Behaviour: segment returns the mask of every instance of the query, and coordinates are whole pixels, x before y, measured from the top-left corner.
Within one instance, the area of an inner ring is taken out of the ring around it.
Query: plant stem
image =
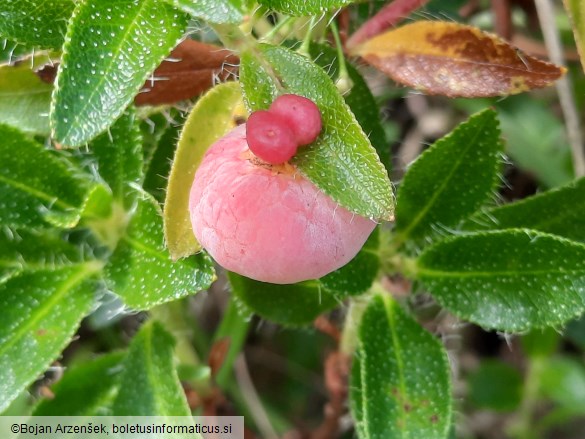
[[[302,44],[297,51],[301,54],[306,55],[304,56],[310,57],[310,48],[312,33],[317,21],[315,17],[312,17],[309,23],[309,28],[305,34]]]
[[[341,41],[339,34],[338,28],[335,20],[331,20],[330,26],[335,42],[337,51],[337,55],[339,66],[339,74],[336,83],[338,90],[343,94],[349,91],[353,85],[353,83],[349,75]]]
[[[279,20],[273,28],[260,39],[260,41],[265,42],[274,42],[273,40],[277,36],[279,36],[279,32],[284,28],[291,23],[293,17],[285,16]]]
[[[519,411],[517,420],[510,428],[510,435],[517,439],[534,439],[538,436],[535,435],[533,417],[535,408],[538,401],[538,394],[540,378],[545,366],[546,359],[539,356],[533,356],[529,361],[523,392],[522,402]]]

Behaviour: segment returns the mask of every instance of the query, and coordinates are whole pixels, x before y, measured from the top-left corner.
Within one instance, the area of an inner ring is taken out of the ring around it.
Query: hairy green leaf
[[[34,227],[45,226],[49,223],[64,227],[72,227],[76,225],[82,213],[89,192],[90,184],[87,180],[79,177],[77,171],[61,158],[56,153],[29,139],[13,128],[0,124],[0,164],[0,225],[19,227]]]
[[[90,146],[91,157],[95,158],[98,173],[108,185],[115,199],[121,202],[125,208],[129,208],[136,197],[137,191],[130,185],[137,185],[141,182],[143,165],[142,154],[142,141],[138,124],[134,110],[130,108],[113,124],[108,133],[102,134],[93,141]]]
[[[35,409],[33,416],[102,416],[110,414],[110,409],[118,389],[118,380],[122,370],[121,363],[125,356],[121,351],[104,355],[90,362],[84,362],[67,370],[62,379],[57,382],[53,387],[54,398],[43,400]]]
[[[452,237],[439,242],[424,251],[417,260],[413,273],[430,291],[440,304],[461,318],[488,328],[511,332],[518,332],[540,327],[560,325],[585,311],[585,246],[556,236],[529,230],[512,229],[504,231],[498,231]]]
[[[351,373],[350,396],[352,413],[356,422],[356,430],[360,439],[411,438],[442,439],[446,438],[450,427],[452,410],[449,365],[446,353],[440,342],[403,311],[389,295],[376,295],[363,314],[358,333],[359,339]]]
[[[358,0],[307,0],[303,1],[287,0],[259,0],[259,3],[265,6],[288,15],[298,16],[317,15],[322,14],[331,9],[337,9],[355,2]]]
[[[233,294],[242,302],[249,311],[256,313],[262,317],[282,324],[296,326],[310,324],[320,314],[335,307],[341,299],[330,291],[323,288],[319,280],[304,281],[296,284],[278,285],[256,281],[230,272],[228,276],[232,289]]]
[[[0,322],[0,384],[0,413],[24,389],[32,382],[56,359],[74,334],[81,320],[89,311],[93,302],[94,282],[89,278],[101,270],[101,264],[96,261],[66,267],[26,272],[12,278],[0,285],[0,307],[3,311],[3,316]]]
[[[238,83],[228,82],[215,87],[199,100],[191,112],[183,128],[171,170],[164,210],[164,221],[165,241],[174,260],[191,255],[202,249],[193,233],[189,211],[189,198],[191,189],[196,171],[205,153],[210,146],[236,126],[234,120],[234,115],[242,100],[240,88]]]
[[[401,243],[408,239],[418,239],[434,234],[436,228],[454,226],[467,216],[477,210],[489,197],[497,184],[499,161],[502,147],[496,114],[493,110],[486,110],[473,116],[467,121],[458,126],[452,133],[438,141],[418,158],[410,167],[400,185],[397,196],[396,221],[397,241]]]
[[[52,86],[43,82],[31,68],[46,57],[38,57],[28,60],[24,60],[15,65],[0,65],[0,122],[15,127],[26,133],[42,135],[49,135],[49,112]]]
[[[117,119],[132,100],[148,76],[176,44],[186,28],[187,15],[171,6],[154,0],[87,0],[78,4],[67,32],[67,39],[62,60],[56,80],[51,111],[51,123],[54,136],[58,142],[68,146],[78,146],[87,142],[102,132]]]
[[[362,129],[376,150],[381,161],[389,172],[391,168],[390,151],[390,147],[386,139],[385,133],[380,121],[380,117],[379,108],[366,82],[357,69],[346,60],[346,67],[352,83],[350,91],[343,96],[346,102],[355,116]],[[339,73],[338,69],[339,63],[337,53],[334,49],[328,46],[317,44],[312,44],[310,48],[311,55],[315,62],[326,71],[334,82],[339,78]]]
[[[134,338],[129,348],[126,359],[123,363],[124,371],[120,378],[119,391],[113,406],[113,416],[191,416],[190,410],[176,372],[173,356],[175,342],[173,338],[160,324],[151,321],[145,324]]]
[[[145,198],[138,200],[138,205],[125,234],[119,243],[106,268],[107,281],[115,293],[121,296],[124,302],[133,309],[142,310],[149,309],[156,305],[177,299],[208,288],[215,279],[213,263],[207,254],[203,252],[189,258],[174,263],[165,248],[162,227],[162,220],[159,206],[151,196],[145,194]]]
[[[83,259],[82,251],[77,247],[68,243],[55,233],[21,230],[14,232],[7,230],[0,234],[0,283],[12,276],[22,271],[49,270],[80,263]]]
[[[464,224],[464,230],[488,230],[514,228],[527,228],[561,236],[578,241],[585,241],[585,177],[564,186],[526,198],[520,201],[489,209],[475,215]]]
[[[57,49],[62,46],[68,21],[72,14],[75,6],[74,0],[3,0],[0,6],[0,38],[7,38],[19,43],[44,48],[52,48]]]
[[[265,59],[261,62],[256,58],[257,54],[246,53],[242,55],[241,70],[241,78],[245,100],[251,110],[266,109],[279,93],[293,93],[307,97],[318,105],[323,118],[323,129],[317,140],[309,147],[300,149],[293,162],[312,182],[337,202],[351,211],[369,218],[389,220],[393,218],[394,203],[391,186],[386,171],[374,149],[351,111],[326,73],[305,57],[284,48],[267,45],[261,45],[260,50]]]
[[[240,7],[235,0],[164,0],[196,18],[200,18],[206,21],[214,23],[240,23],[243,19],[243,15]]]

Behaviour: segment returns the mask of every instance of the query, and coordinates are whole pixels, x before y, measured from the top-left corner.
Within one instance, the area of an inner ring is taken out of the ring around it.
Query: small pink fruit
[[[248,149],[245,126],[239,126],[210,147],[196,173],[190,195],[190,216],[195,235],[201,244],[221,266],[227,269],[256,280],[280,284],[293,283],[321,277],[343,266],[357,254],[374,228],[375,222],[350,212],[337,204],[298,172],[291,164],[272,166],[258,160]]]
[[[298,146],[303,146],[314,142],[320,133],[322,128],[322,124],[321,113],[317,105],[312,101],[304,97],[292,94],[286,94],[278,97],[272,104],[269,111],[278,115],[288,122],[294,132]]]
[[[268,111],[261,110],[252,113],[248,119],[246,126],[246,135],[248,143],[250,149],[257,157],[266,162],[274,165],[284,163],[291,159],[296,153],[298,147],[293,131],[288,123],[279,116]]]

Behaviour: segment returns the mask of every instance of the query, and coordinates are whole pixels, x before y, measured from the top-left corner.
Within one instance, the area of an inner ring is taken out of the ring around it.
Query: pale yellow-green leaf
[[[571,19],[574,33],[583,68],[585,72],[585,2],[582,0],[564,0],[565,7]]]
[[[236,126],[235,117],[243,111],[242,98],[239,83],[231,82],[218,85],[201,98],[193,109],[186,122],[181,134],[171,170],[164,210],[164,228],[165,238],[171,257],[175,260],[198,252],[201,248],[193,233],[189,213],[189,195],[196,171],[205,153],[210,146]]]

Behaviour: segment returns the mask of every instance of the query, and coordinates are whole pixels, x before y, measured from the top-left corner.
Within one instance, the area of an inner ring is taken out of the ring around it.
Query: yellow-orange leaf
[[[369,40],[351,50],[351,55],[357,55],[398,82],[430,94],[435,94],[453,97],[477,97],[510,95],[550,85],[564,73],[564,69],[553,64],[542,61],[525,54],[498,37],[473,27],[451,22],[429,21],[419,21],[387,32]]]

